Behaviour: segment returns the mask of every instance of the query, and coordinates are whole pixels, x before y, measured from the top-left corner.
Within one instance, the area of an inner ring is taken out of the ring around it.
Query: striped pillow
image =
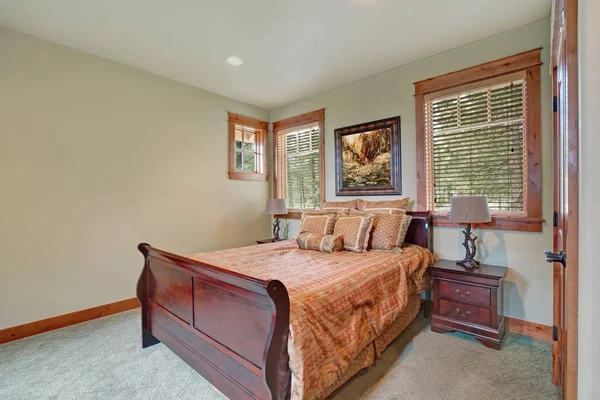
[[[400,214],[397,214],[393,211],[377,211],[371,212],[351,211],[350,216],[358,216],[369,215],[373,217],[373,230],[371,234],[372,239],[369,245],[369,248],[380,250],[390,250],[394,247],[402,248],[409,227],[413,217],[404,213]],[[396,229],[392,236],[393,245],[388,249],[388,239],[390,231]],[[389,218],[393,218],[380,224],[381,218]],[[399,218],[398,225],[396,225],[395,219]]]
[[[337,251],[342,251],[344,248],[343,239],[341,235],[326,235],[308,232],[301,232],[296,239],[300,249],[309,250],[313,250],[330,253]]]
[[[401,214],[368,213],[359,211],[352,211],[349,216],[361,216],[368,215],[372,216],[373,222],[373,227],[368,248],[369,249],[390,251],[394,249],[397,245],[399,232],[405,215]]]
[[[404,245],[404,241],[409,227],[413,217],[409,215],[403,215],[402,224],[401,222],[400,230],[397,237],[396,247],[401,247]]]
[[[335,224],[334,235],[339,234],[343,236],[344,245],[344,249],[355,252],[361,252],[366,250],[368,246],[371,230],[373,225],[372,216],[344,216],[339,218]]]

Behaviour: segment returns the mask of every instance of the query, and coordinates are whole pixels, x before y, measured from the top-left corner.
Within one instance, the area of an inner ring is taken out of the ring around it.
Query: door
[[[577,265],[578,249],[578,140],[577,43],[576,39],[577,11],[576,0],[556,0],[553,6],[554,21],[552,39],[552,50],[554,110],[553,126],[554,144],[554,213],[553,224],[554,230],[553,251],[546,251],[546,260],[553,265],[553,383],[561,388],[564,399],[576,400],[577,360],[577,304],[578,270]]]
[[[557,65],[553,70],[554,86],[554,172],[554,212],[553,223],[554,229],[552,253],[546,252],[546,260],[552,263],[553,271],[553,383],[562,388],[564,394],[564,378],[566,355],[566,346],[564,346],[564,333],[566,329],[565,315],[566,311],[565,303],[566,291],[566,241],[568,234],[568,179],[567,168],[568,156],[566,152],[568,148],[568,137],[565,126],[568,115],[566,115],[567,107],[565,92],[566,87],[564,61],[564,46],[560,46]]]

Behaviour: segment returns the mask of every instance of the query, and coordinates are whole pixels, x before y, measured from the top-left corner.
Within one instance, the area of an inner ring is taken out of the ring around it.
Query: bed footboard
[[[137,294],[142,306],[142,346],[146,347],[162,342],[203,376],[225,395],[232,399],[260,399],[285,400],[289,398],[291,382],[291,373],[288,365],[287,340],[289,332],[289,298],[285,286],[278,280],[264,281],[209,265],[157,249],[143,243],[138,246],[145,259],[144,267],[138,281]]]

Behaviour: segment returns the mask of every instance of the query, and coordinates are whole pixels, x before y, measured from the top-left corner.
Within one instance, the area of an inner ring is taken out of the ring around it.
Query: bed
[[[331,254],[298,249],[293,240],[192,255],[183,257],[141,243],[138,247],[144,256],[145,264],[137,284],[137,295],[141,303],[143,348],[162,342],[231,399],[303,399],[308,400],[325,398],[361,369],[371,365],[389,343],[403,331],[418,314],[420,306],[420,292],[428,286],[427,266],[433,261],[429,212],[409,212],[413,217],[405,241],[407,245],[401,254],[370,251],[365,253],[340,252]]]

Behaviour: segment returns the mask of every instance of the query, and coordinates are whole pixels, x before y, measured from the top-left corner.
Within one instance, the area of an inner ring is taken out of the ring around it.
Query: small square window
[[[266,162],[267,128],[267,123],[246,117],[230,114],[230,179],[267,180]],[[245,124],[241,124],[242,120]]]

